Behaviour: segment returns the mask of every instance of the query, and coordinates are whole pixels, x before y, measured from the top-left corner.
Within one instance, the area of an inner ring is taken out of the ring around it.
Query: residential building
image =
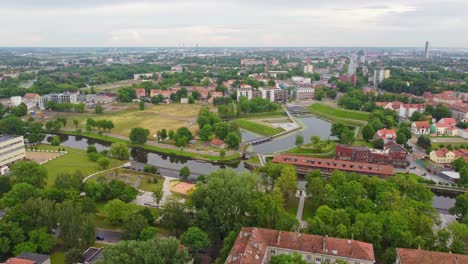
[[[169,90],[165,90],[155,89],[151,89],[150,92],[150,97],[152,97],[156,96],[160,94],[165,98],[163,99],[169,99],[171,94],[176,92]]]
[[[237,101],[239,101],[241,96],[243,96],[247,98],[247,100],[251,100],[253,97],[253,91],[251,87],[249,88],[239,88],[237,91]]]
[[[418,112],[423,113],[425,110],[425,105],[423,104],[406,104],[399,102],[376,102],[376,105],[385,109],[393,110],[398,112],[398,115],[402,118],[409,118],[412,116],[414,112]]]
[[[283,103],[283,104],[287,102],[289,98],[289,92],[287,90],[277,89],[276,89],[274,94],[275,96],[275,97],[274,101],[277,102]]]
[[[379,164],[391,165],[395,167],[404,168],[408,166],[409,164],[407,159],[408,155],[407,151],[400,145],[394,142],[395,141],[391,141],[384,145],[384,150],[370,149],[365,146],[357,146],[337,145],[335,153],[335,159],[339,160],[357,162]]]
[[[274,102],[275,100],[275,92],[276,88],[274,87],[261,87],[257,90],[259,90],[261,94],[261,97],[270,101],[270,102]]]
[[[5,135],[0,135],[0,170],[1,168],[0,174],[3,174],[7,172],[7,166],[21,159],[25,158],[25,148],[23,136]]]
[[[244,227],[241,230],[225,262],[227,264],[239,264],[243,263],[256,264],[265,264],[270,263],[272,257],[276,255],[298,253],[306,261],[312,263],[334,263],[339,260],[352,264],[368,264],[375,263],[375,258],[372,244],[355,240],[345,239],[292,232],[252,227]]]
[[[40,99],[41,97],[39,94],[35,93],[26,93],[23,97],[22,101],[26,104],[27,108],[30,109],[37,107],[39,104]]]
[[[97,262],[103,258],[103,249],[101,248],[94,247],[90,247],[83,252],[83,260],[82,264],[92,264]]]
[[[386,142],[396,140],[396,132],[393,130],[385,128],[378,130],[375,135],[376,139],[377,138],[383,139]]]
[[[301,174],[305,174],[312,170],[320,170],[326,175],[331,174],[335,170],[340,170],[348,172],[353,172],[366,175],[373,175],[380,176],[384,177],[393,175],[393,166],[389,165],[383,165],[359,162],[348,161],[331,159],[326,159],[309,157],[292,155],[283,154],[279,154],[274,156],[273,161],[275,163],[281,163],[294,165],[296,167],[296,171]]]
[[[155,76],[159,77],[159,73],[157,72],[153,72],[155,73],[150,73],[134,74],[133,76],[135,81],[136,80],[148,80],[153,78],[153,76]]]
[[[357,80],[356,74],[351,74],[353,75],[347,74],[344,74],[340,75],[340,82],[348,82],[352,84],[354,86],[356,86]]]
[[[299,76],[292,76],[291,79],[293,82],[308,84],[312,83],[311,82],[311,78],[307,78]]]
[[[295,100],[300,100],[298,101],[305,100],[310,100],[314,99],[315,92],[315,88],[309,87],[298,87],[293,90],[293,96]]]
[[[432,100],[434,102],[438,103],[442,103],[450,105],[452,105],[456,103],[462,103],[463,101],[462,99],[457,97],[457,94],[453,91],[444,91],[444,92],[437,94],[433,95]]]
[[[304,65],[304,73],[307,74],[313,73],[314,69],[314,68],[312,64],[308,64]]]
[[[460,130],[456,127],[457,121],[453,118],[441,118],[435,125],[436,129],[436,133],[439,137],[440,135],[447,136],[458,136],[458,131]]]
[[[146,96],[146,90],[143,88],[136,88],[135,90],[136,98],[138,99],[145,98]]]
[[[8,259],[5,263],[6,264],[49,264],[51,263],[50,258],[48,255],[39,254],[35,253],[22,253],[16,257]]]
[[[267,61],[265,60],[248,59],[241,59],[240,62],[241,66],[245,66],[258,65],[263,65],[267,64]]]
[[[468,161],[468,150],[463,149],[455,150],[449,150],[445,148],[442,148],[442,149],[431,151],[429,155],[431,161],[432,161],[439,164],[449,164],[460,157],[465,159],[465,161]]]
[[[189,101],[188,97],[184,97],[186,98],[180,98],[180,103],[183,104],[188,104],[189,102]]]
[[[219,97],[223,97],[223,93],[221,92],[211,92],[211,97],[209,99],[209,103],[213,103],[213,101],[214,99]]]
[[[216,148],[223,149],[227,147],[227,146],[223,140],[216,138],[215,138],[210,141],[210,146]]]
[[[20,105],[22,103],[22,99],[21,96],[12,96],[11,98],[10,96],[11,106],[15,107]]]
[[[452,117],[458,120],[468,119],[468,104],[466,103],[455,103],[450,106],[451,116]]]
[[[439,171],[436,175],[450,182],[455,182],[455,183],[459,181],[460,179],[460,173],[453,171],[449,171],[445,170],[447,171]]]
[[[395,264],[457,264],[468,263],[468,255],[454,254],[452,253],[423,250],[419,248],[417,249],[397,248],[396,251],[397,255]]]
[[[64,93],[62,94],[50,94],[42,96],[39,101],[39,106],[41,109],[45,109],[45,105],[46,107],[48,101],[52,101],[58,103],[70,103],[74,104],[78,103],[78,94],[74,93]]]
[[[378,85],[386,79],[390,77],[390,70],[387,70],[383,68],[377,68],[374,70],[373,83],[374,87],[378,87]]]
[[[411,124],[411,132],[416,135],[429,135],[430,133],[430,126],[429,122],[425,121],[416,121]]]

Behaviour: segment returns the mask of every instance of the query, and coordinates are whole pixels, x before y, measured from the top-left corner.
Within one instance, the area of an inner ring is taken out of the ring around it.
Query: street
[[[122,240],[122,233],[117,231],[109,230],[104,229],[96,228],[96,236],[98,236],[98,235],[104,238],[104,240],[96,240],[97,242],[102,243],[117,243]]]

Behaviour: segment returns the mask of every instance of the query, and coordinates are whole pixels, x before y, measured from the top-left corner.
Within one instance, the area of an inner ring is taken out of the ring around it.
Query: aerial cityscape
[[[75,263],[120,264],[183,264],[187,263],[266,264],[374,264],[468,264],[468,4],[463,1],[400,1],[378,5],[366,0],[351,4],[344,1],[253,1],[194,2],[144,1],[20,1],[1,3],[0,20],[2,24],[0,44],[0,264],[71,264]]]

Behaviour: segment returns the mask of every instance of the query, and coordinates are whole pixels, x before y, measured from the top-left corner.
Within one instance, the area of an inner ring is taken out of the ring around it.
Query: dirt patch
[[[54,158],[60,155],[60,153],[46,152],[35,152],[27,151],[26,154],[26,158],[31,160],[39,164],[42,164],[48,161],[49,160]]]

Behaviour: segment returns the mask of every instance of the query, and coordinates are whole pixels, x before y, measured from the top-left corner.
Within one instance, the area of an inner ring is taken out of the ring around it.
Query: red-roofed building
[[[306,261],[312,263],[334,263],[338,260],[342,260],[348,263],[353,263],[368,264],[375,263],[375,258],[372,244],[355,240],[344,239],[322,236],[275,230],[252,227],[243,227],[240,232],[225,262],[227,264],[262,264],[269,263],[272,256],[284,254],[298,253]]]
[[[136,88],[136,90],[135,88],[136,98],[140,99],[141,98],[145,98],[146,96],[146,90],[143,88]]]
[[[152,97],[156,96],[160,94],[162,95],[164,99],[170,99],[170,95],[173,93],[175,93],[175,91],[171,90],[163,90],[155,89],[151,89],[150,92],[150,96]]]
[[[210,141],[210,145],[215,148],[219,148],[221,149],[226,148],[226,145],[224,141],[217,138],[215,138]]]
[[[397,248],[396,251],[397,255],[395,264],[457,264],[468,263],[468,255],[455,254],[443,252],[430,251],[418,249]]]
[[[465,161],[468,161],[468,150],[463,149],[457,150],[449,150],[445,148],[442,148],[442,149],[431,151],[429,155],[430,158],[433,162],[441,164],[449,164],[453,162],[455,160],[461,157],[465,159]]]
[[[368,147],[362,146],[357,146],[337,145],[335,153],[335,159],[340,160],[366,163],[381,164],[391,165],[395,167],[406,168],[409,164],[407,158],[408,153],[402,146],[398,144],[393,141],[391,141],[384,145],[384,150],[369,149]]]
[[[213,103],[214,98],[221,97],[223,97],[223,93],[221,92],[211,92],[211,97],[209,99],[209,103]]]
[[[411,132],[416,135],[429,135],[430,133],[430,126],[429,122],[425,121],[416,121],[411,124]]]
[[[292,155],[282,154],[274,155],[273,162],[277,163],[290,164],[295,166],[298,173],[305,174],[312,170],[320,170],[326,175],[330,174],[336,170],[340,170],[348,172],[353,172],[366,175],[373,175],[386,177],[394,174],[393,170],[393,166],[389,165],[383,165],[359,162],[331,159],[326,159],[309,157]]]
[[[403,118],[408,118],[412,116],[414,112],[419,112],[421,113],[425,111],[425,105],[423,104],[407,104],[399,102],[376,102],[376,106],[383,107],[384,109],[388,109],[392,110],[397,111],[399,116]]]
[[[451,116],[456,119],[458,120],[462,120],[468,118],[468,104],[464,103],[455,103],[450,106]]]
[[[376,137],[379,138],[383,139],[384,141],[395,140],[396,138],[396,132],[393,130],[385,128],[381,129],[376,132]]]
[[[457,136],[458,134],[458,128],[456,127],[457,121],[453,118],[442,118],[435,124],[436,130],[437,135],[452,136]]]

